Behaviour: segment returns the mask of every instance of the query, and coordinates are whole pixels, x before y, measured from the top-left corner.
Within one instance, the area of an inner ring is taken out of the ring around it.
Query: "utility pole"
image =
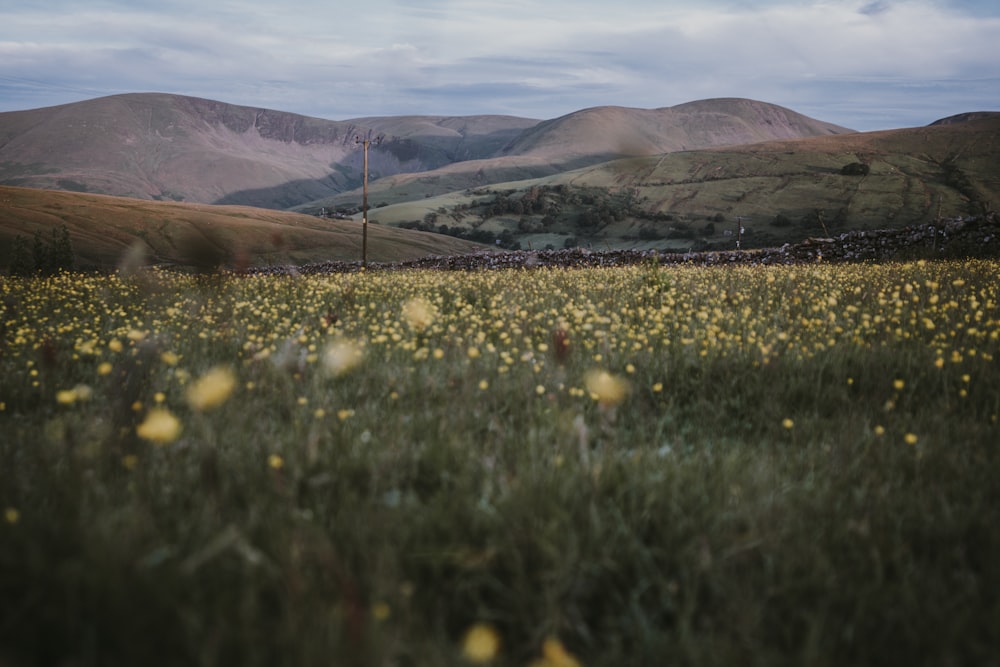
[[[360,135],[356,135],[354,143],[363,145],[363,236],[362,259],[363,268],[367,268],[367,239],[368,217],[368,152],[370,144],[374,143],[376,145],[380,144],[382,140],[381,135],[373,139],[368,138],[362,139]]]
[[[742,216],[737,216],[736,219],[737,227],[737,231],[736,246],[737,250],[741,249],[741,243],[744,230],[743,221],[749,219]]]

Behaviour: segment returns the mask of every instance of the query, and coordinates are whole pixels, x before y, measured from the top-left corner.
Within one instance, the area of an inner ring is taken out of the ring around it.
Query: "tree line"
[[[75,263],[75,255],[67,226],[63,225],[58,228],[53,228],[48,238],[37,230],[30,241],[22,235],[15,236],[12,243],[9,270],[11,276],[53,275],[62,270],[73,270]]]

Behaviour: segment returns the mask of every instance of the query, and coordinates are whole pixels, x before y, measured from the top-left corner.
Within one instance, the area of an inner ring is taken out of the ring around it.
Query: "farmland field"
[[[374,272],[321,276],[198,276],[156,271],[127,276],[66,273],[48,278],[4,278],[0,338],[0,664],[341,665],[776,665],[995,664],[1000,643],[1000,261],[780,266]]]

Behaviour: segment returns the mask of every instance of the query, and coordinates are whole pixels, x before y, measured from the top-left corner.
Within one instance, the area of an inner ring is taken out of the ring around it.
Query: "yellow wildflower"
[[[793,420],[789,418],[785,418],[782,422],[782,426],[786,429],[791,430],[794,426],[794,422]]]
[[[912,433],[907,433],[904,437],[904,441],[909,445],[914,445],[918,442],[918,438],[916,434]]]
[[[500,648],[500,638],[496,629],[488,623],[477,623],[468,629],[462,643],[462,652],[464,657],[471,662],[481,664],[489,662],[495,658]]]
[[[214,367],[187,389],[187,401],[192,408],[199,411],[212,409],[227,401],[236,386],[236,380],[232,371],[228,367]]]
[[[416,297],[403,304],[402,311],[403,318],[411,328],[417,331],[422,331],[432,323],[435,318],[435,311],[432,305],[428,303],[422,298]]]
[[[275,454],[271,454],[268,458],[268,463],[269,467],[275,470],[281,470],[284,466],[284,462],[283,458],[279,455]]]
[[[136,433],[142,438],[158,444],[167,444],[177,439],[182,429],[180,421],[166,409],[158,408],[149,411],[144,421],[136,428]]]
[[[364,349],[356,342],[345,339],[339,339],[328,345],[323,355],[323,364],[327,371],[335,377],[346,373],[359,365],[364,358]]]
[[[626,381],[604,370],[595,369],[588,372],[585,376],[585,385],[591,396],[603,406],[614,406],[620,404],[626,397],[629,387]]]
[[[71,389],[67,390],[61,390],[56,392],[56,401],[61,405],[72,405],[77,399],[75,391]]]
[[[576,657],[566,650],[562,643],[557,638],[549,638],[543,643],[542,650],[542,658],[531,663],[532,667],[581,667],[581,663]]]
[[[384,602],[376,602],[372,608],[372,617],[377,621],[382,622],[388,620],[391,616],[391,609],[390,605]]]
[[[20,518],[20,511],[13,507],[7,507],[4,511],[4,517],[7,524],[13,525],[19,522]]]

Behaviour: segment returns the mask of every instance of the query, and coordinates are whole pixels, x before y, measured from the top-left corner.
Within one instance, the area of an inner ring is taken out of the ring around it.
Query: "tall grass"
[[[12,664],[241,664],[448,665],[488,659],[499,665],[743,664],[993,664],[1000,641],[1000,485],[999,263],[978,261],[841,266],[508,271],[454,274],[418,272],[312,277],[196,277],[159,273],[124,278],[74,274],[4,281],[0,389],[0,592],[0,662]]]

